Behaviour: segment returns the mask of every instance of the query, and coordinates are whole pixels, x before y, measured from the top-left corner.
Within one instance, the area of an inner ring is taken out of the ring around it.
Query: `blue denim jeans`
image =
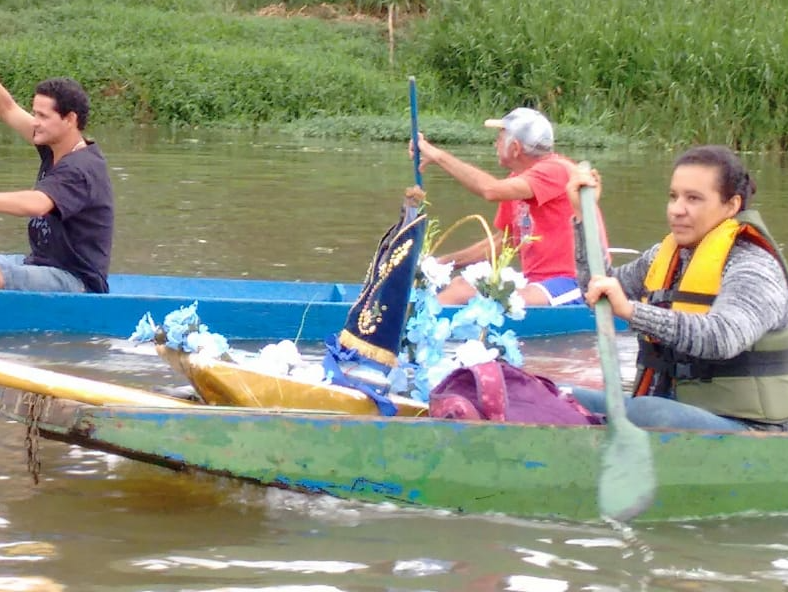
[[[643,396],[637,397],[625,396],[625,405],[627,416],[634,424],[643,427],[660,427],[682,429],[690,429],[728,431],[742,431],[751,429],[746,423],[734,419],[716,415],[698,407],[682,403],[671,398],[660,396]],[[606,414],[605,392],[601,391],[573,387],[572,395],[591,412]]]
[[[17,254],[0,254],[0,273],[3,277],[6,290],[56,292],[84,292],[85,288],[83,282],[75,276],[68,272],[59,268],[24,264],[25,255]]]

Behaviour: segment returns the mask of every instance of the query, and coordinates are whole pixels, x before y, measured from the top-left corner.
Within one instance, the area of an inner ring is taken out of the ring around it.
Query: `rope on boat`
[[[39,485],[39,478],[41,467],[41,462],[39,453],[40,445],[39,421],[42,414],[45,396],[28,391],[23,394],[23,403],[27,403],[28,409],[26,420],[26,430],[25,443],[27,462],[27,470],[31,475],[35,485]]]

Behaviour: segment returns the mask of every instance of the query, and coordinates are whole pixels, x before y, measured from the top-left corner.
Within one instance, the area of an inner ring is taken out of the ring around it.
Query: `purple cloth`
[[[430,395],[429,409],[432,417],[459,419],[480,419],[537,424],[562,425],[578,425],[601,424],[600,418],[587,410],[572,397],[561,392],[552,381],[544,377],[529,373],[503,362],[494,361],[455,370],[433,389]]]

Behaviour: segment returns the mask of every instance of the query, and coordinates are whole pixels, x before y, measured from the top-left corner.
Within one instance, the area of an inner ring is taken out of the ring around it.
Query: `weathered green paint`
[[[578,520],[598,520],[597,493],[600,450],[605,437],[605,427],[558,427],[421,419],[281,414],[238,408],[155,409],[96,407],[48,398],[39,426],[59,439],[175,467],[190,467],[271,485],[373,502],[390,501],[405,505],[451,509],[474,513],[494,511],[522,517],[551,517]],[[649,432],[656,468],[658,487],[654,504],[639,519],[681,518],[788,510],[788,438],[781,434],[748,433],[728,434]],[[0,413],[24,421],[27,406],[19,404],[19,395],[8,390],[0,396]]]

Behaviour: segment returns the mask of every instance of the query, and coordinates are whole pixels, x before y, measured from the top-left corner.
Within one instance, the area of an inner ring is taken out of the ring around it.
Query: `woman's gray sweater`
[[[729,359],[748,349],[769,331],[788,327],[788,285],[780,263],[764,249],[746,240],[738,239],[731,250],[725,264],[719,293],[707,314],[681,312],[640,302],[645,293],[644,281],[660,245],[655,245],[635,260],[616,268],[608,265],[607,274],[618,279],[628,298],[634,302],[634,313],[629,325],[632,330],[651,336],[680,353],[703,359],[718,360]],[[590,277],[581,223],[575,223],[575,251],[578,282],[582,290],[586,291]],[[693,252],[683,248],[680,252],[682,274]]]

